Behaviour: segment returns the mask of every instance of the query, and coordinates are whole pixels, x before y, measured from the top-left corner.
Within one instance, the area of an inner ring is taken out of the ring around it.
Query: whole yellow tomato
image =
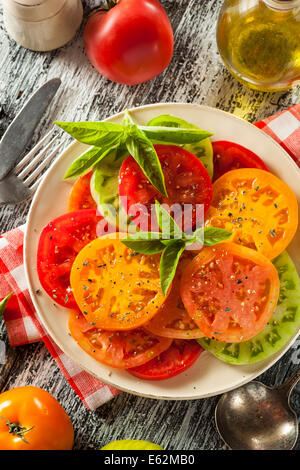
[[[73,427],[70,419],[65,411],[55,398],[51,396],[48,392],[37,387],[29,386],[25,386],[12,389],[0,394],[0,450],[71,450],[73,445],[74,437]]]

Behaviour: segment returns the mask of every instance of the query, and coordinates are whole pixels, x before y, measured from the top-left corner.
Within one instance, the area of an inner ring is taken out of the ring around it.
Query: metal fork
[[[61,142],[52,150],[54,143],[58,140],[59,134],[54,135],[54,127],[35,145],[15,167],[11,173],[0,182],[0,205],[7,204],[15,204],[28,198],[34,194],[41,180],[43,173],[43,171],[47,166],[57,155],[64,142]],[[48,154],[50,150],[52,151]]]

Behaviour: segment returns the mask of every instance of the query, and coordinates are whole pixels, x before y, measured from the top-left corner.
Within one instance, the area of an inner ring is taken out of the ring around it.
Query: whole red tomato
[[[74,438],[73,427],[69,417],[58,401],[47,392],[37,387],[29,386],[15,388],[0,394],[0,450],[71,450],[73,445]]]
[[[166,68],[172,58],[173,48],[173,32],[168,16],[158,0],[123,0],[115,1],[111,0],[107,3],[114,6],[107,12],[100,11],[91,16],[86,25],[84,32],[84,42],[87,54],[91,62],[98,71],[107,78],[116,82],[128,85],[135,85],[152,79]]]

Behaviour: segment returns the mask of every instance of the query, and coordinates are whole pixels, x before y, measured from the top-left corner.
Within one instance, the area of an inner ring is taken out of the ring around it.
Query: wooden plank
[[[110,82],[99,75],[90,64],[85,54],[82,39],[82,28],[70,43],[57,51],[46,53],[37,53],[23,49],[8,37],[0,16],[0,137],[30,94],[48,79],[58,76],[62,78],[62,85],[47,113],[36,130],[31,146],[50,128],[54,120],[91,120],[102,119],[127,107],[160,102],[185,102],[203,104],[225,110],[253,122],[275,113],[297,102],[299,89],[274,94],[257,92],[247,89],[234,80],[222,64],[215,43],[216,20],[222,0],[163,0],[163,4],[171,20],[175,35],[175,45],[174,56],[168,69],[153,81],[134,87],[128,87]],[[214,409],[218,398],[189,401],[158,401],[122,394],[93,413],[89,412],[69,386],[42,343],[10,349],[3,321],[0,330],[0,340],[4,340],[7,346],[7,363],[0,367],[0,389],[4,390],[29,383],[44,388],[54,395],[66,409],[72,419],[76,434],[75,449],[97,448],[115,439],[127,438],[148,439],[158,443],[169,449],[222,449],[224,446],[216,431],[214,423]],[[261,377],[266,384],[280,383],[300,365],[294,350],[289,351],[280,361]],[[25,222],[30,201],[14,206],[0,207],[0,231],[4,232]],[[300,396],[295,392],[292,401],[296,411],[300,413]],[[85,14],[100,2],[89,0],[84,2]],[[295,448],[300,449],[299,440]]]

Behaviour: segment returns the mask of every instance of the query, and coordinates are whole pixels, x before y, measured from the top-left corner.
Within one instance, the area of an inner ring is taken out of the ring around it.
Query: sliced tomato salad
[[[184,270],[191,261],[193,255],[188,255],[189,252],[185,252],[185,256],[183,256],[178,265],[175,277],[173,281],[170,293],[153,319],[143,327],[149,331],[160,336],[178,339],[191,339],[200,338],[204,337],[203,333],[195,323],[187,312],[182,301],[180,294],[180,283]]]
[[[199,357],[203,350],[203,348],[194,340],[174,340],[170,347],[158,355],[153,359],[138,367],[130,368],[128,372],[137,377],[146,380],[164,380],[175,376],[185,371],[194,364],[194,363]]]
[[[196,225],[202,214],[197,209],[197,205],[203,205],[204,213],[208,210],[212,197],[212,186],[209,174],[197,157],[184,149],[180,147],[172,145],[156,145],[155,149],[159,158],[164,176],[168,197],[162,196],[154,186],[149,181],[145,176],[143,172],[131,155],[124,161],[121,167],[119,177],[119,193],[121,201],[125,208],[130,218],[144,231],[152,230],[157,232],[158,226],[153,222],[156,218],[152,211],[156,200],[169,206],[175,204],[179,205],[180,209],[184,208],[184,218],[181,214],[171,210],[171,214],[175,220],[185,231]]]
[[[216,228],[205,233],[207,246],[196,252],[181,249],[195,240],[184,235],[178,244],[174,243],[161,260],[161,251],[167,244],[163,236],[153,250],[143,241],[143,249],[136,243],[135,248],[150,254],[137,253],[125,245],[122,240],[128,236],[115,230],[96,210],[96,204],[90,192],[92,172],[83,175],[75,182],[69,197],[69,212],[50,222],[42,231],[38,245],[37,268],[41,285],[54,301],[69,309],[69,329],[72,337],[85,352],[98,361],[111,367],[122,369],[143,380],[162,380],[173,377],[188,369],[199,357],[203,349],[196,340],[201,338],[204,343],[228,344],[235,348],[252,339],[274,320],[273,314],[281,299],[279,275],[271,260],[283,252],[293,238],[298,226],[298,206],[296,196],[286,184],[270,172],[258,155],[237,143],[226,141],[213,142],[214,160],[213,185],[207,171],[199,159],[184,148],[174,145],[155,145],[165,181],[167,196],[163,196],[151,183],[133,157],[129,156],[114,168],[116,177],[120,165],[119,182],[115,177],[114,199],[119,195],[128,215],[141,231],[158,232],[159,228],[155,212],[155,201],[161,202],[184,232],[197,229],[205,213],[205,226]],[[172,280],[179,252],[181,257],[168,295],[163,294],[161,283],[168,275]],[[219,228],[233,233],[224,243],[224,233]],[[106,198],[111,197],[106,186]]]
[[[139,366],[149,361],[168,349],[171,344],[172,340],[154,335],[140,328],[132,331],[124,332],[117,332],[107,331],[97,328],[93,323],[89,323],[81,313],[75,310],[71,310],[69,316],[69,329],[72,337],[74,338],[81,348],[95,359],[104,364],[120,369],[126,369]]]
[[[80,177],[73,185],[69,198],[68,205],[68,211],[71,212],[81,210],[92,209],[96,210],[97,206],[91,194],[90,189],[90,183],[92,175],[92,171]]]
[[[260,169],[249,168],[230,171],[219,178],[213,185],[213,199],[209,210],[206,215],[205,225],[222,228],[234,232],[231,241],[251,248],[272,259],[279,255],[288,246],[295,234],[298,224],[298,203],[295,195],[288,185],[272,174]]]
[[[182,276],[180,289],[183,302],[187,311],[206,337],[212,338],[225,342],[239,342],[248,340],[262,330],[269,320],[277,305],[280,284],[278,274],[276,269],[270,260],[254,250],[231,243],[221,243],[212,247],[205,247],[193,260],[187,267]]]
[[[268,171],[267,167],[258,155],[243,146],[233,142],[227,141],[217,141],[212,143],[213,149],[213,181],[217,180],[221,176],[225,173],[232,170],[242,168],[256,168]]]
[[[74,212],[67,213],[50,222],[43,230],[40,236],[37,254],[37,270],[40,282],[42,286],[50,297],[56,302],[61,305],[70,308],[76,308],[76,304],[70,283],[70,274],[73,263],[77,255],[86,244],[112,230],[99,213],[94,210],[83,210]]]
[[[110,330],[128,330],[140,327],[148,321],[155,315],[165,299],[160,286],[160,274],[159,270],[160,254],[150,255],[139,254],[126,247],[121,239],[128,235],[119,233],[96,239],[84,247],[74,260],[71,272],[71,284],[76,302],[79,308],[89,322],[93,322],[99,328]]]

